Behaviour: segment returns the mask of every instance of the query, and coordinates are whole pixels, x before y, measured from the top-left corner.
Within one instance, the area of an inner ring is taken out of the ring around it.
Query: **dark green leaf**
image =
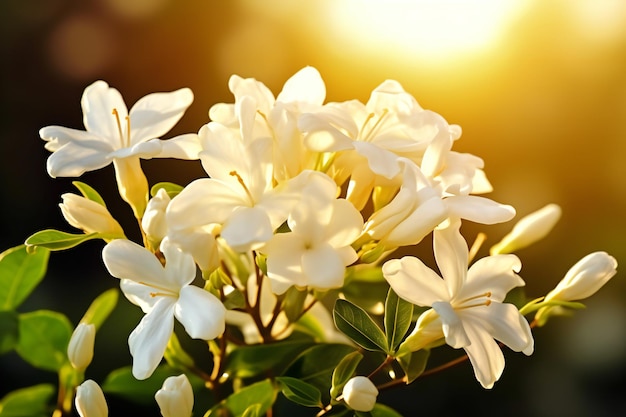
[[[402,417],[402,415],[396,411],[389,407],[383,404],[379,403],[375,404],[374,409],[370,411],[370,413],[371,417]]]
[[[101,205],[106,208],[106,205],[104,201],[97,191],[90,186],[82,182],[75,181],[71,183],[81,192],[84,197]]]
[[[388,352],[386,337],[382,331],[365,311],[351,302],[342,299],[338,299],[335,304],[333,312],[333,318],[338,329],[351,339],[358,345],[367,350]]]
[[[0,402],[0,417],[47,417],[51,415],[51,411],[48,406],[48,404],[56,389],[52,384],[40,384],[10,392],[4,396]]]
[[[67,347],[73,330],[73,326],[65,316],[57,312],[45,310],[30,312],[19,315],[19,339],[16,350],[23,359],[35,367],[51,371],[58,371],[67,360]]]
[[[286,398],[293,402],[306,407],[314,407],[323,408],[323,404],[321,402],[321,393],[318,388],[308,383],[296,378],[288,377],[279,377],[275,379],[280,383],[282,392]]]
[[[27,246],[34,246],[46,248],[53,251],[64,250],[74,247],[86,241],[94,239],[112,239],[124,237],[123,236],[111,233],[101,233],[97,232],[86,234],[73,234],[52,229],[48,229],[36,233],[30,236],[25,242]]]
[[[49,256],[49,251],[43,248],[27,251],[26,246],[22,245],[9,249],[0,254],[0,310],[12,310],[18,307],[31,293],[43,278],[46,272]]]
[[[385,313],[384,318],[385,332],[387,339],[388,345],[391,351],[395,351],[403,339],[411,324],[413,309],[413,304],[410,303],[397,296],[397,295],[390,287],[385,303]]]
[[[0,354],[2,354],[11,351],[17,344],[19,336],[19,317],[17,312],[11,311],[0,311]]]
[[[330,393],[332,399],[336,399],[339,394],[343,391],[343,387],[354,374],[360,361],[362,360],[363,356],[360,352],[354,351],[343,358],[341,362],[336,367],[332,375],[332,383]]]
[[[164,189],[170,198],[174,197],[182,191],[184,187],[174,183],[168,182],[161,182],[156,184],[152,187],[149,194],[153,197],[158,193],[159,189]]]
[[[430,349],[423,349],[418,351],[403,355],[397,358],[397,359],[403,370],[407,378],[407,384],[412,383],[417,377],[423,373],[426,367],[429,357],[430,353]]]
[[[97,330],[101,327],[104,322],[109,316],[115,307],[117,303],[119,292],[117,289],[113,288],[106,291],[99,295],[91,304],[81,320],[82,323],[87,323],[94,324]]]
[[[234,350],[228,355],[225,370],[234,377],[243,378],[251,377],[269,372],[279,376],[287,366],[303,351],[312,345],[312,342],[290,341],[281,341],[276,343],[245,346],[239,347]]]
[[[205,417],[213,416],[216,417],[226,415],[237,417],[263,416],[273,404],[276,398],[276,392],[273,385],[270,380],[264,380],[245,387],[230,396],[220,403],[215,406],[205,414]],[[224,411],[230,414],[223,414]]]
[[[289,367],[283,375],[297,378],[307,382],[321,390],[328,397],[328,387],[330,386],[332,374],[337,366],[343,359],[347,355],[351,354],[356,348],[353,346],[342,344],[317,344],[304,351]]]
[[[186,352],[185,352],[180,343],[176,333],[172,333],[169,340],[164,354],[164,358],[171,367],[176,369],[185,370],[193,369],[195,365],[193,358]]]
[[[112,394],[136,403],[143,404],[154,404],[154,395],[162,386],[165,379],[170,376],[180,375],[180,371],[166,365],[159,365],[151,376],[144,380],[138,380],[133,376],[131,367],[125,367],[112,371],[106,378],[102,386],[103,391],[107,394]],[[198,378],[191,375],[187,375],[193,388],[196,388],[203,385],[202,381]]]

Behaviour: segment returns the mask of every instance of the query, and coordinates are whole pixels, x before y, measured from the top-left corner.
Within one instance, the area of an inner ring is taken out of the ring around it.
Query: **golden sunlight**
[[[351,48],[360,48],[371,51],[373,46],[383,48],[387,51],[393,49],[406,57],[407,53],[419,59],[447,60],[458,55],[486,49],[495,44],[510,24],[520,17],[530,2],[526,0],[346,0],[337,2],[327,2],[326,14],[331,24],[331,38],[349,43]]]

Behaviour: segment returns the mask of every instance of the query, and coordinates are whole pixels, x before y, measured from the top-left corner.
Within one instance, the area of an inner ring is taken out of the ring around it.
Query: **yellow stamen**
[[[386,107],[366,135],[362,136],[361,141],[369,141],[374,135],[376,131],[380,126],[382,121],[386,116],[390,112]],[[361,129],[361,133],[365,132],[365,128],[371,119],[375,117],[375,113],[370,113],[367,117],[363,124]]]
[[[254,204],[254,199],[250,191],[246,185],[242,178],[237,172],[238,171],[232,170],[234,171],[229,172],[229,175],[236,177],[238,182],[241,184],[249,198],[251,204]]]
[[[123,147],[125,147],[123,131],[121,125],[121,120],[120,122],[119,114],[116,108],[113,108],[112,113],[115,117],[117,124],[119,136],[122,148]]]

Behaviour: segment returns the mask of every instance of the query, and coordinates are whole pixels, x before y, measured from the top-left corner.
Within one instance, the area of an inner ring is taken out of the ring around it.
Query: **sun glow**
[[[460,54],[486,49],[496,43],[509,25],[522,14],[530,0],[342,0],[328,2],[326,12],[331,25],[331,31],[329,35],[334,42],[340,40],[348,42],[351,49],[388,51],[393,48],[397,53],[411,54],[418,58],[448,59]]]

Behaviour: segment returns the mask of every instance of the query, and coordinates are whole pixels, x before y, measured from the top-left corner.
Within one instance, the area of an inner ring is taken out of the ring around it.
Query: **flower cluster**
[[[83,233],[73,234],[52,230],[35,233],[25,242],[31,250],[64,250],[90,239],[104,239],[103,263],[112,276],[119,279],[122,294],[146,314],[128,338],[134,378],[151,378],[164,360],[173,372],[155,396],[163,415],[191,415],[195,396],[207,388],[213,392],[214,404],[208,414],[226,409],[228,415],[261,415],[273,406],[277,391],[301,406],[320,408],[320,416],[339,406],[363,412],[388,409],[375,403],[379,389],[414,382],[427,367],[428,351],[443,344],[464,350],[482,387],[491,388],[504,371],[503,345],[529,356],[535,348],[531,328],[546,323],[550,316],[592,294],[615,274],[617,263],[607,253],[597,253],[581,261],[547,297],[534,299],[521,307],[505,300],[511,289],[524,286],[520,259],[510,252],[537,241],[549,232],[561,213],[555,204],[525,219],[485,257],[475,261],[460,228],[465,221],[488,225],[509,221],[516,215],[513,207],[482,196],[492,190],[479,157],[451,150],[462,129],[422,106],[395,81],[387,80],[374,89],[368,101],[325,102],[326,87],[317,69],[305,67],[290,78],[276,97],[262,82],[233,75],[228,83],[235,102],[215,104],[209,111],[210,121],[194,133],[161,140],[193,102],[190,89],[146,95],[128,111],[120,93],[100,80],[86,88],[82,100],[85,131],[49,125],[39,132],[49,151],[48,172],[53,177],[72,177],[113,164],[120,196],[131,206],[143,239],[141,243],[132,242],[94,189],[81,182],[75,183],[81,194],[63,194],[62,212],[68,223]],[[148,184],[139,160],[157,157],[199,160],[207,175],[183,186],[170,183]],[[76,387],[92,358],[95,333],[107,314],[101,313],[96,324],[80,323],[69,345],[68,356],[77,376],[67,388]],[[102,389],[89,379],[76,389],[75,405],[82,417],[107,415]],[[413,256],[393,258],[395,249],[416,245],[431,234],[438,273]],[[178,337],[206,340],[212,360],[211,369],[200,369],[178,341]],[[383,352],[387,359],[367,376],[356,376],[364,370],[361,359],[367,351]],[[325,357],[329,362],[314,381],[307,378],[306,362]],[[105,381],[103,389],[115,392],[115,382]],[[537,310],[537,318],[529,322],[525,316]],[[392,368],[389,382],[380,371]],[[175,332],[175,318],[185,331]],[[95,302],[94,311],[107,308]]]

